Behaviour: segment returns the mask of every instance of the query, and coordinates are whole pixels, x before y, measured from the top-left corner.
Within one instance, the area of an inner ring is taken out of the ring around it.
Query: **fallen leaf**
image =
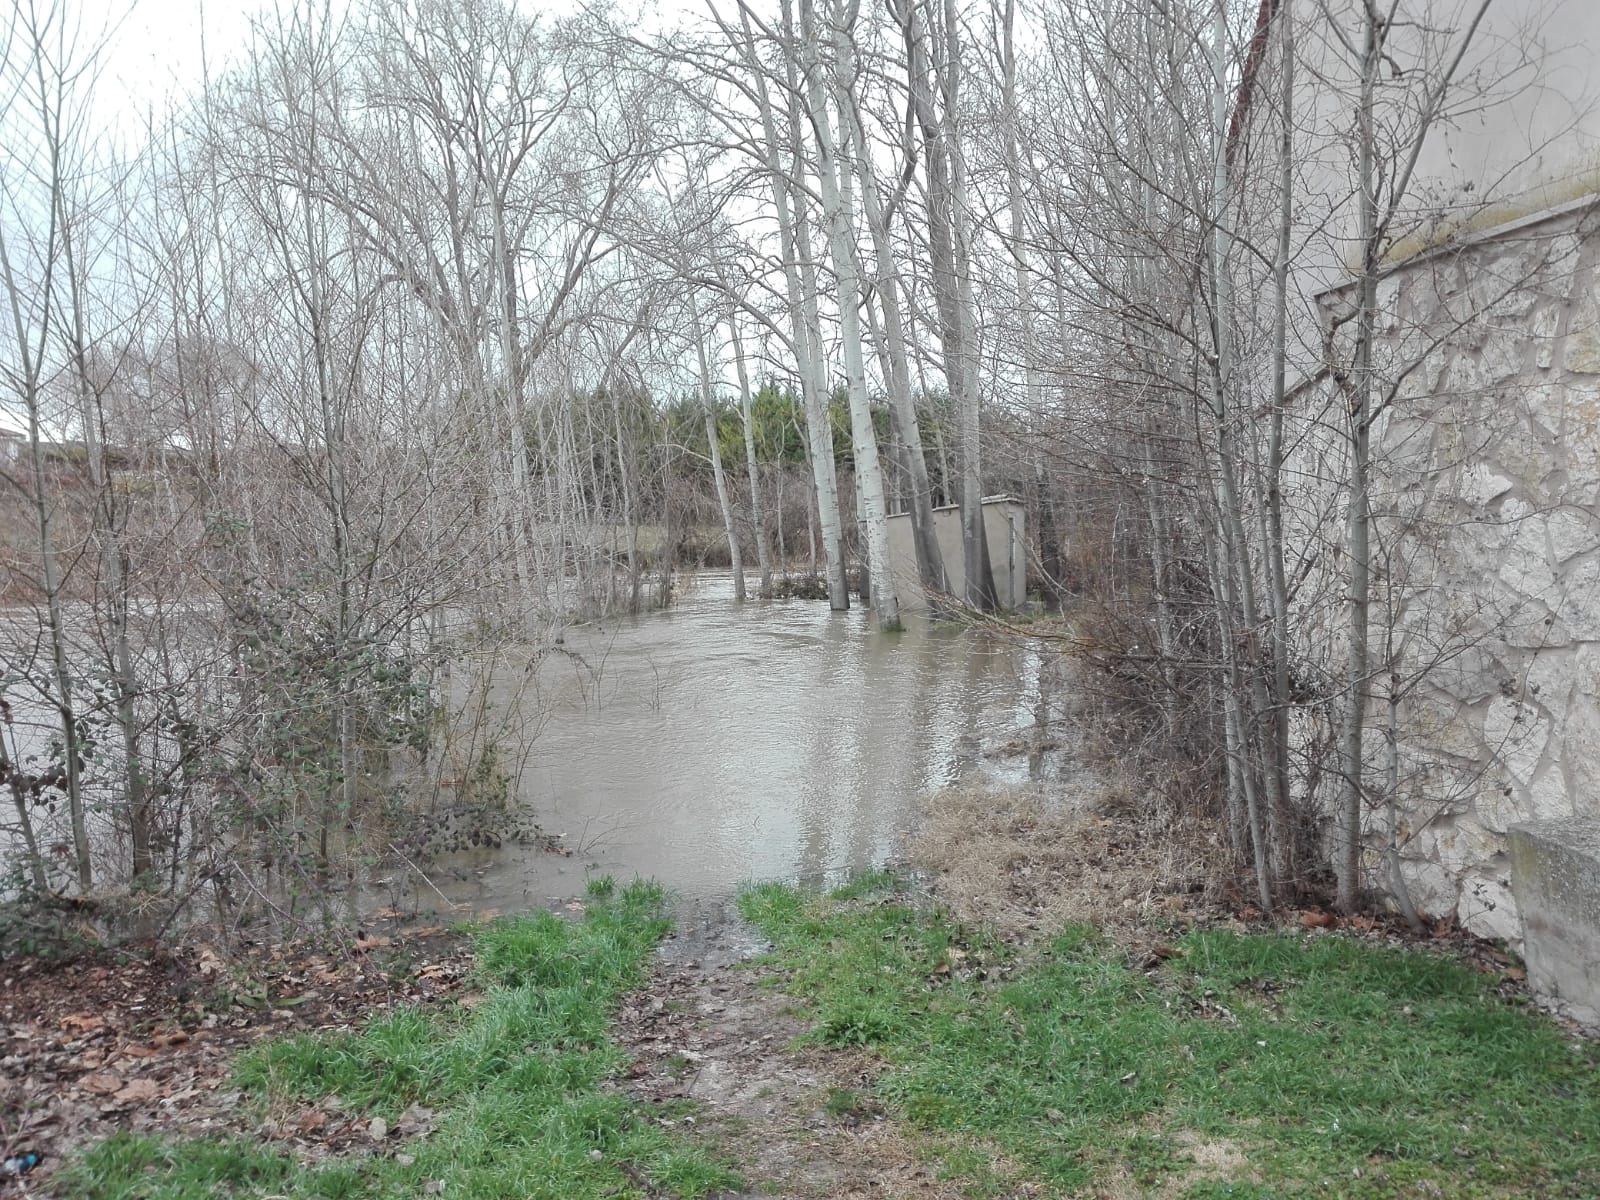
[[[130,1081],[115,1093],[114,1099],[120,1103],[129,1104],[139,1104],[152,1103],[160,1097],[161,1090],[155,1081],[143,1078]]]
[[[124,1081],[121,1076],[113,1072],[97,1072],[85,1076],[79,1081],[79,1085],[83,1090],[96,1095],[112,1095],[119,1091],[124,1085]]]
[[[78,1013],[65,1016],[60,1019],[60,1025],[65,1029],[76,1030],[79,1034],[88,1033],[103,1028],[106,1024],[104,1018],[92,1013]]]
[[[1308,929],[1315,928],[1329,928],[1337,924],[1337,918],[1330,914],[1314,911],[1308,911],[1301,914],[1301,924]]]

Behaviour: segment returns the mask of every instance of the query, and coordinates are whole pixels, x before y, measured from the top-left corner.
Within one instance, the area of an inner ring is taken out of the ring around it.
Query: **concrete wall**
[[[1026,599],[1027,544],[1024,507],[1013,497],[991,497],[983,501],[984,520],[991,561],[991,573],[1000,607],[1007,609],[1019,608]],[[902,609],[913,610],[928,607],[928,599],[922,587],[917,566],[910,514],[901,514],[889,517],[888,528],[896,590]],[[935,526],[950,592],[959,598],[965,594],[959,506],[948,506],[934,509]]]
[[[1531,985],[1541,994],[1561,1001],[1570,1017],[1586,1025],[1600,1026],[1600,822],[1579,820],[1558,820],[1520,825],[1508,831],[1516,900],[1525,931],[1525,956]]]
[[[1466,228],[1487,229],[1600,190],[1600,77],[1592,68],[1600,53],[1600,5],[1593,0],[1497,0],[1489,6],[1455,74],[1443,115],[1423,141],[1408,199],[1396,216],[1394,257],[1404,256]],[[1353,236],[1356,212],[1350,138],[1360,80],[1354,48],[1331,33],[1329,23],[1348,34],[1360,28],[1362,0],[1325,0],[1325,5],[1302,6],[1296,45],[1302,61],[1296,100],[1301,219],[1325,235],[1309,240],[1299,273],[1307,297],[1339,282],[1359,252]],[[1414,132],[1413,114],[1426,87],[1447,69],[1481,0],[1402,0],[1377,98],[1381,146],[1408,146]]]

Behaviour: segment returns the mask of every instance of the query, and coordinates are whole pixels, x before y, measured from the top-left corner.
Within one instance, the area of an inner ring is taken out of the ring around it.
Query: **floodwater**
[[[928,794],[974,775],[1026,779],[1029,761],[1014,742],[1031,725],[1039,688],[1039,656],[1024,645],[949,624],[918,622],[897,636],[876,633],[869,609],[834,614],[822,603],[798,600],[733,602],[730,575],[697,575],[667,611],[568,631],[563,648],[544,663],[534,684],[542,726],[520,774],[518,794],[547,831],[563,836],[570,858],[521,846],[451,855],[430,865],[426,882],[403,870],[369,891],[369,902],[428,908],[448,902],[478,911],[513,911],[578,893],[591,876],[654,877],[691,904],[721,902],[746,881],[837,878],[891,860]]]

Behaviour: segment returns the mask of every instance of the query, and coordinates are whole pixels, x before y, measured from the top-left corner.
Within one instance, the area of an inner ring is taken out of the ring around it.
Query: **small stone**
[[[401,1167],[409,1167],[414,1165],[416,1161],[415,1156],[409,1154],[401,1153],[395,1155],[394,1161]]]
[[[603,1158],[603,1153],[598,1148],[590,1151],[588,1156],[591,1162],[600,1162]]]
[[[375,1141],[382,1141],[388,1134],[387,1122],[381,1116],[372,1119],[368,1126],[367,1131],[370,1138]]]

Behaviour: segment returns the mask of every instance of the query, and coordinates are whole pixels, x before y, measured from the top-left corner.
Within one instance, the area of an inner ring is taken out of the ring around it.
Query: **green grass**
[[[457,1200],[583,1200],[644,1195],[624,1163],[664,1193],[693,1199],[735,1185],[734,1177],[693,1145],[642,1119],[626,1096],[601,1088],[624,1060],[606,1034],[607,1016],[621,994],[643,982],[646,954],[666,930],[662,891],[650,883],[615,889],[605,882],[594,885],[583,921],[563,921],[544,911],[495,923],[475,933],[483,1001],[472,1009],[438,1014],[406,1009],[372,1023],[359,1033],[297,1038],[266,1045],[241,1058],[237,1082],[264,1101],[341,1099],[344,1112],[392,1120],[416,1102],[438,1113],[433,1133],[397,1146],[415,1161],[402,1165],[393,1157],[357,1157],[330,1166],[304,1167],[274,1150],[238,1140],[164,1143],[136,1135],[118,1135],[89,1151],[58,1178],[59,1193],[79,1200],[218,1200],[233,1197],[322,1197],[331,1200],[412,1200],[443,1181],[442,1195]]]
[[[1576,1043],[1547,1020],[1504,1003],[1485,976],[1430,953],[1387,950],[1341,936],[1245,935],[1216,931],[1196,933],[1177,943],[1182,952],[1152,977],[1092,933],[1076,928],[1022,954],[963,932],[935,914],[917,911],[880,879],[827,898],[773,885],[752,889],[741,900],[744,914],[772,939],[789,988],[811,1006],[817,1043],[874,1047],[887,1062],[878,1096],[917,1130],[948,1173],[967,1179],[975,1194],[1004,1195],[1024,1178],[1042,1181],[1061,1195],[1115,1178],[1175,1197],[1275,1200],[1305,1196],[1475,1198],[1529,1196],[1576,1199],[1600,1196],[1600,1053],[1594,1043]],[[1233,1151],[1232,1167],[1199,1169],[1193,1148],[1202,1143]],[[994,1148],[1018,1177],[993,1179]]]

